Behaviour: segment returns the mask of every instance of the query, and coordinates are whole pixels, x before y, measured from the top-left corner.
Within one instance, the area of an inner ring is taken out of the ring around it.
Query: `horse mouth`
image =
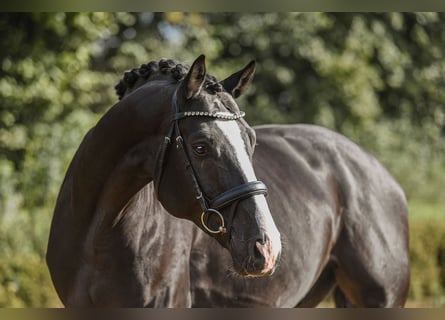
[[[238,271],[237,269],[237,274],[243,277],[248,278],[256,278],[272,276],[275,271],[276,267],[276,265],[270,268],[260,268],[260,269],[249,266],[245,265],[247,266],[242,266]]]
[[[238,274],[241,275],[242,277],[249,278],[255,278],[266,277],[270,276],[274,273],[275,269],[275,268],[273,269],[265,272],[255,273],[251,273],[245,270]]]
[[[269,251],[264,249],[264,245],[257,243],[253,254],[246,257],[242,263],[237,263],[236,259],[233,259],[234,263],[234,269],[240,276],[245,277],[264,277],[271,276],[275,271],[279,260],[280,254],[278,253],[277,255],[273,254]]]
[[[260,237],[256,237],[256,240],[244,241],[237,239],[239,241],[233,241],[236,237],[232,237],[230,248],[230,250],[232,257],[234,271],[242,277],[264,277],[271,276],[275,271],[281,256],[281,242],[279,238],[271,238],[268,234],[264,234]]]

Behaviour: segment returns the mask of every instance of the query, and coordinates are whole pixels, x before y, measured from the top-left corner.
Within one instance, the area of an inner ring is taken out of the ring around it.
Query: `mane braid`
[[[171,80],[178,82],[183,80],[190,68],[171,59],[161,59],[159,62],[153,61],[141,65],[139,68],[134,68],[125,72],[123,76],[115,86],[115,91],[119,99],[120,100],[127,95],[136,89],[150,81],[157,80]],[[223,90],[222,86],[214,76],[207,74],[206,77],[203,88],[209,93],[214,94]]]

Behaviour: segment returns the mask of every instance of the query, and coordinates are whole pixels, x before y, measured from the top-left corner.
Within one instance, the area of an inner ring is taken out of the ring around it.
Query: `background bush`
[[[49,273],[45,263],[40,255],[32,254],[27,254],[21,255],[19,254],[9,259],[0,258],[0,308],[37,307],[59,307],[61,304],[51,284]]]
[[[206,53],[209,71],[221,79],[253,58],[259,63],[252,87],[239,103],[247,113],[247,119],[251,124],[272,123],[311,123],[321,125],[343,133],[375,154],[398,180],[406,192],[410,204],[412,273],[411,299],[435,305],[443,304],[445,247],[443,224],[445,217],[445,61],[445,13],[267,13],[263,14],[131,13],[0,13],[0,187],[0,306],[49,306],[57,304],[44,262],[49,226],[56,197],[68,164],[85,133],[116,100],[114,86],[124,71],[150,61],[166,57],[190,64],[200,53]]]
[[[417,301],[428,300],[431,305],[436,306],[445,305],[445,265],[444,261],[445,253],[445,219],[433,219],[417,217],[410,220],[410,229],[411,239],[410,243],[411,271],[410,300]]]

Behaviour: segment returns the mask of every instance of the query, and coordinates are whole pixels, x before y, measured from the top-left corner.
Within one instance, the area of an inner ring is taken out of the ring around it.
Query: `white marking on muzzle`
[[[259,243],[258,240],[255,244],[258,250],[265,258],[265,264],[262,273],[267,273],[273,270],[274,267],[276,262],[277,256],[274,252],[274,248],[271,240],[267,238],[264,244]]]
[[[277,258],[281,250],[281,241],[279,232],[274,222],[264,195],[257,195],[253,198],[258,209],[255,217],[259,226],[263,229],[267,237],[265,247],[258,248],[265,259],[265,265],[263,271],[265,273],[269,272],[274,266]],[[257,181],[257,179],[252,164],[248,155],[244,141],[242,137],[240,129],[236,121],[228,121],[218,120],[214,122],[223,133],[233,148],[237,160],[240,168],[248,182]]]
[[[259,226],[263,227],[266,235],[265,244],[263,245],[256,243],[257,247],[265,259],[265,266],[262,272],[267,273],[272,270],[281,251],[281,241],[280,234],[276,226],[269,209],[268,205],[264,196],[255,196],[255,200],[258,206],[263,214],[256,215],[256,219]],[[258,248],[258,245],[263,246],[263,248]]]

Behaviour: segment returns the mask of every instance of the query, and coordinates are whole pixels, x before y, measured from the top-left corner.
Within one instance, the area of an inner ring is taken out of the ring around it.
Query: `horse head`
[[[257,180],[252,163],[252,157],[255,146],[255,132],[243,118],[244,114],[234,100],[245,93],[252,79],[255,69],[255,61],[251,62],[241,70],[221,81],[207,74],[204,55],[200,55],[189,68],[163,60],[157,68],[167,68],[175,81],[168,83],[171,87],[168,95],[171,110],[165,113],[167,118],[160,121],[163,134],[153,172],[153,179],[158,199],[168,212],[174,216],[192,221],[205,232],[214,238],[231,253],[235,271],[244,276],[261,276],[273,274],[281,251],[280,235],[272,218],[266,199],[267,188],[263,183]],[[116,88],[118,95],[122,98],[143,84],[140,70],[133,70]],[[162,79],[169,72],[156,73],[156,66],[149,65],[143,70],[152,69],[150,79]]]

